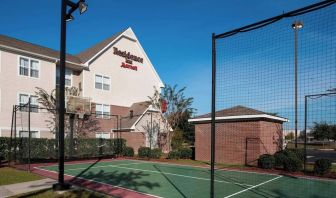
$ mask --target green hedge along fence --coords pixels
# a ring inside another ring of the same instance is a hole
[[[72,157],[77,158],[91,158],[96,157],[111,156],[117,154],[121,154],[126,146],[126,139],[108,139],[84,138],[82,139],[74,139],[73,153]],[[53,139],[37,138],[32,138],[30,143],[31,157],[31,161],[38,160],[53,159],[57,159],[57,140]],[[16,152],[16,156],[14,156],[14,152],[12,148],[12,160],[14,157],[18,160],[24,162],[28,157],[28,150],[29,145],[28,142],[28,138],[17,138],[16,140],[17,148]],[[7,160],[9,159],[9,152],[10,138],[6,137],[0,137],[0,158]],[[69,139],[65,139],[65,157],[69,159]],[[14,146],[14,139],[12,143]]]

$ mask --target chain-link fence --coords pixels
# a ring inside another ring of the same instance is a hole
[[[333,197],[331,187],[335,183],[316,183],[316,177],[336,178],[335,145],[336,98],[333,94],[336,90],[336,6],[335,1],[325,1],[222,34],[213,35],[213,78],[212,113],[196,118],[196,139],[195,143],[196,151],[196,159],[211,161],[213,166],[212,172],[211,195],[215,196],[234,197]],[[223,178],[229,182],[236,182],[237,186],[216,182],[217,178]],[[290,180],[294,177],[300,178],[305,174],[310,178],[302,180]],[[292,175],[289,178],[280,174]],[[323,190],[323,195],[318,193]],[[320,93],[324,96],[315,95]],[[218,170],[225,169],[230,171]]]

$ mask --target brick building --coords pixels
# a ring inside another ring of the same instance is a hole
[[[234,107],[222,110],[216,112],[216,141],[215,145],[216,153],[215,159],[216,163],[247,165],[255,165],[260,155],[265,154],[272,154],[279,150],[282,146],[283,129],[282,124],[288,121],[287,119],[264,112],[242,106],[236,106]],[[202,161],[210,161],[210,151],[211,147],[210,143],[211,133],[211,114],[209,113],[189,120],[191,123],[195,124],[195,159]]]

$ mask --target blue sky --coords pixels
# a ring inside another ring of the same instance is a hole
[[[194,108],[198,109],[198,114],[210,112],[211,87],[211,32],[220,33],[292,10],[318,2],[317,0],[302,0],[298,1],[288,0],[237,0],[233,1],[209,0],[177,0],[163,1],[151,0],[141,1],[135,0],[121,1],[101,0],[97,1],[87,0],[90,9],[82,16],[75,14],[75,20],[68,24],[68,52],[75,54],[116,33],[128,27],[132,27],[164,83],[172,85],[176,84],[181,87],[187,86],[186,95],[194,98]],[[0,33],[6,35],[59,50],[59,36],[60,0],[51,0],[12,1],[0,0],[0,22],[1,26]]]

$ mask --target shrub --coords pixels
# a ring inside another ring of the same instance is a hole
[[[181,148],[178,150],[180,154],[180,158],[185,159],[191,159],[192,157],[192,149],[188,148]]]
[[[168,154],[168,158],[171,159],[180,159],[180,151],[176,150],[172,150],[174,151],[170,151]]]
[[[276,152],[274,155],[275,161],[275,166],[278,167],[282,167],[287,171],[293,172],[297,171],[302,170],[303,162],[305,157],[303,149],[284,149],[286,150]]]
[[[290,156],[292,152],[297,158],[303,162],[305,157],[304,150],[305,149],[285,149],[284,151],[285,155],[289,156],[289,154]]]
[[[134,149],[131,147],[125,147],[122,154],[123,154],[123,156],[129,157],[133,157],[134,155]]]
[[[329,159],[318,159],[320,160],[316,160],[314,166],[314,173],[318,175],[323,175],[331,171],[332,163]]]
[[[287,159],[287,157],[284,152],[285,151],[279,151],[274,154],[275,162],[275,167],[283,167],[284,164],[286,159]]]
[[[8,138],[0,137],[0,164],[2,160],[8,159],[9,142],[10,139]]]
[[[156,149],[152,149],[150,152],[150,156],[148,157],[155,159],[159,159],[160,158],[162,154],[162,150],[159,148],[154,148]]]
[[[184,140],[183,136],[183,132],[181,130],[177,130],[173,132],[172,140],[171,141],[171,145],[173,150],[177,150],[183,147],[182,146]]]
[[[151,149],[148,147],[140,147],[138,150],[138,156],[141,158],[148,158],[150,157]]]
[[[285,170],[290,172],[294,172],[302,170],[302,165],[303,167],[302,161],[297,157],[295,153],[293,153],[289,152],[286,156],[287,158],[285,160],[283,165],[284,169]]]
[[[275,159],[274,156],[267,154],[263,154],[265,155],[261,155],[258,160],[258,167],[260,168],[267,169],[271,169],[273,168],[275,163]]]
[[[122,139],[107,139],[85,138],[79,138],[74,140],[73,151],[73,157],[79,158],[96,157],[111,155],[116,153],[120,150],[126,146],[126,140]],[[58,158],[56,145],[57,145],[56,139],[36,138],[31,138],[30,146],[31,154],[31,160],[33,161],[54,159]],[[28,154],[28,138],[17,138],[16,144],[17,146],[16,159],[22,162],[27,162]],[[5,137],[0,137],[0,156],[2,156],[6,159],[8,159],[8,146],[11,138]],[[69,140],[67,137],[65,140],[65,157],[68,157],[69,151]]]

